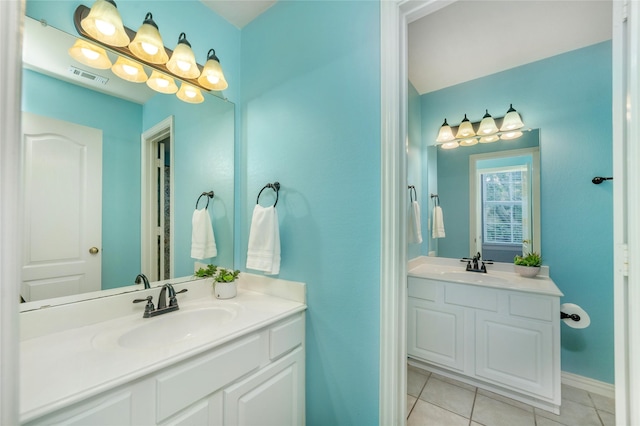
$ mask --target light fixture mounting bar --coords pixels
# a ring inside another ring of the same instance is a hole
[[[176,75],[170,71],[165,64],[153,64],[139,58],[132,53],[128,47],[124,47],[112,46],[95,39],[84,30],[81,25],[81,21],[89,14],[90,8],[84,5],[79,5],[74,12],[74,25],[78,33],[83,37],[117,54],[123,55],[129,59],[139,62],[151,68],[159,71],[181,81],[184,81],[207,92],[212,91],[201,85],[197,79],[187,79]],[[124,27],[125,31],[131,40],[135,39],[136,32],[125,26]],[[169,58],[174,51],[163,46]],[[201,72],[204,66],[196,63]]]

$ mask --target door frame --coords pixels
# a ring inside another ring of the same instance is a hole
[[[141,265],[142,273],[148,276],[152,275],[151,271],[155,270],[157,259],[155,254],[157,247],[152,236],[156,234],[156,228],[155,221],[147,220],[156,215],[156,179],[154,171],[158,169],[155,165],[157,154],[154,148],[157,142],[169,138],[169,146],[170,155],[174,157],[174,118],[172,114],[141,134],[141,140]],[[170,248],[170,265],[171,277],[174,277],[174,199],[174,170],[171,166],[170,171]]]

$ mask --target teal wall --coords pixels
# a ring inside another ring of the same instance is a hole
[[[26,69],[23,75],[23,110],[32,113],[99,129],[103,131],[102,155],[103,161],[102,194],[102,277],[103,289],[132,284],[136,275],[140,273],[140,203],[130,200],[139,200],[140,188],[140,138],[142,118],[142,106],[131,102],[109,96],[49,77]]]
[[[541,159],[541,197],[542,255],[553,280],[564,294],[562,301],[580,304],[591,316],[591,327],[580,330],[562,326],[561,348],[562,370],[609,383],[614,381],[613,320],[613,242],[612,184],[606,182],[600,185],[590,183],[593,176],[612,176],[612,122],[611,111],[612,97],[611,42],[604,42],[421,96],[424,144],[432,144],[444,117],[454,126],[466,112],[472,122],[480,120],[486,108],[495,116],[503,115],[511,103],[521,113],[526,126],[540,129]],[[446,214],[445,225],[449,233],[448,220],[452,215]],[[452,211],[457,206],[446,204],[447,210]]]
[[[470,253],[469,241],[470,227],[469,213],[470,209],[469,168],[469,157],[473,155],[499,151],[537,147],[540,133],[537,129],[530,132],[524,132],[522,137],[508,142],[500,141],[489,144],[479,144],[469,147],[462,147],[447,150],[437,147],[437,188],[444,219],[446,238],[438,239],[437,255],[442,257],[455,258],[468,257],[476,253]]]
[[[280,181],[282,187],[277,207],[280,221],[282,257],[280,278],[307,282],[306,375],[307,425],[377,425],[379,408],[380,180],[380,59],[379,3],[370,1],[280,1],[242,30],[242,124],[238,168],[240,210],[238,242],[241,246],[240,267],[245,265],[250,219],[258,192],[268,182]],[[274,200],[263,195],[261,204]]]

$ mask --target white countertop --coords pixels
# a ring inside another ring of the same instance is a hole
[[[543,265],[538,276],[531,278],[525,278],[514,272],[513,264],[496,262],[490,265],[486,265],[487,273],[471,272],[465,271],[466,263],[456,259],[422,256],[410,260],[408,268],[408,277],[425,278],[442,281],[496,288],[555,296],[564,296],[549,276],[549,268]]]
[[[306,309],[304,298],[304,284],[242,274],[236,298],[224,300],[216,299],[211,288],[211,280],[200,280],[173,286],[177,291],[186,287],[190,292],[178,295],[180,310],[174,313],[200,308],[216,306],[233,309],[237,313],[232,320],[212,328],[202,335],[191,336],[174,343],[139,349],[130,349],[108,344],[96,337],[125,327],[134,328],[161,319],[170,317],[174,312],[151,318],[142,318],[144,303],[132,304],[132,298],[152,294],[156,303],[159,289],[145,290],[134,295],[130,293],[101,299],[21,313],[22,339],[20,345],[20,421],[26,422],[88,397],[113,388],[220,345]],[[115,303],[131,312],[104,320],[105,314],[86,314],[87,320],[82,322],[76,315],[83,310],[95,310],[95,306],[116,307]],[[54,323],[45,333],[36,331],[38,323]],[[60,319],[75,316],[75,321]]]

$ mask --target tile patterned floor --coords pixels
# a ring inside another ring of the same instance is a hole
[[[556,415],[528,405],[415,367],[409,365],[407,381],[407,426],[414,426],[578,426],[615,426],[614,400],[562,384],[562,398],[561,415]]]

